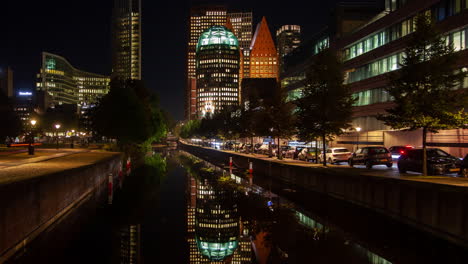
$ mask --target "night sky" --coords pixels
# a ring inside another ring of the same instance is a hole
[[[15,89],[34,90],[35,77],[40,67],[40,52],[46,51],[63,56],[76,68],[86,71],[109,75],[111,70],[110,31],[112,0],[82,0],[76,1],[43,0],[39,1],[7,1],[7,22],[2,22],[0,42],[0,66],[12,66],[15,76]],[[167,110],[178,120],[183,119],[185,75],[186,28],[190,5],[202,1],[176,0],[167,1],[157,0],[142,0],[143,10],[143,78],[147,86],[159,94],[162,107]],[[302,27],[303,39],[306,39],[323,27],[327,22],[331,8],[338,2],[354,2],[359,0],[290,0],[286,1],[246,0],[227,0],[228,7],[253,12],[254,16],[254,29],[262,16],[266,16],[272,34],[283,24],[297,24]]]

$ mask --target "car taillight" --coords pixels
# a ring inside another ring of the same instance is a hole
[[[403,151],[400,151],[401,154],[405,154],[405,151],[401,150]]]

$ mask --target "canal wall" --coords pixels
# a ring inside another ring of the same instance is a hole
[[[247,171],[249,162],[253,163],[254,173],[279,180],[289,187],[321,193],[368,208],[432,234],[468,248],[468,187],[440,184],[435,183],[377,176],[362,175],[359,169],[343,168],[327,168],[319,167],[315,168],[281,164],[260,159],[250,158],[240,155],[189,145],[179,144],[180,148],[190,153],[214,163],[228,165],[229,157],[233,157],[233,163],[242,171]]]
[[[45,230],[88,198],[94,192],[108,186],[109,173],[113,174],[113,183],[118,182],[118,173],[121,167],[122,157],[119,152],[112,155],[106,154],[108,157],[100,159],[94,163],[76,168],[66,169],[46,175],[16,182],[0,185],[0,263],[4,262],[14,255]]]

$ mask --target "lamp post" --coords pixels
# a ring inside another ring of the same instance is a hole
[[[76,134],[75,135],[75,130],[73,129],[70,131],[72,132],[71,137],[71,143],[70,147],[73,148],[74,148],[74,138]]]
[[[359,136],[361,129],[361,127],[356,127],[357,135],[357,145],[356,149],[360,148],[359,147]]]
[[[31,137],[30,142],[28,149],[28,154],[30,155],[34,155],[34,133],[33,133],[35,125],[38,122],[34,119],[30,120],[31,125],[31,129],[30,136]]]
[[[58,130],[61,126],[60,124],[55,124],[55,128],[57,129],[56,133],[56,137],[57,149],[59,149]]]

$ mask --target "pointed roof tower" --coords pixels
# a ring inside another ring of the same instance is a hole
[[[263,17],[261,21],[257,26],[252,42],[251,49],[251,54],[255,56],[255,55],[264,54],[259,56],[270,56],[275,55],[276,57],[277,51],[272,37],[265,17]]]

